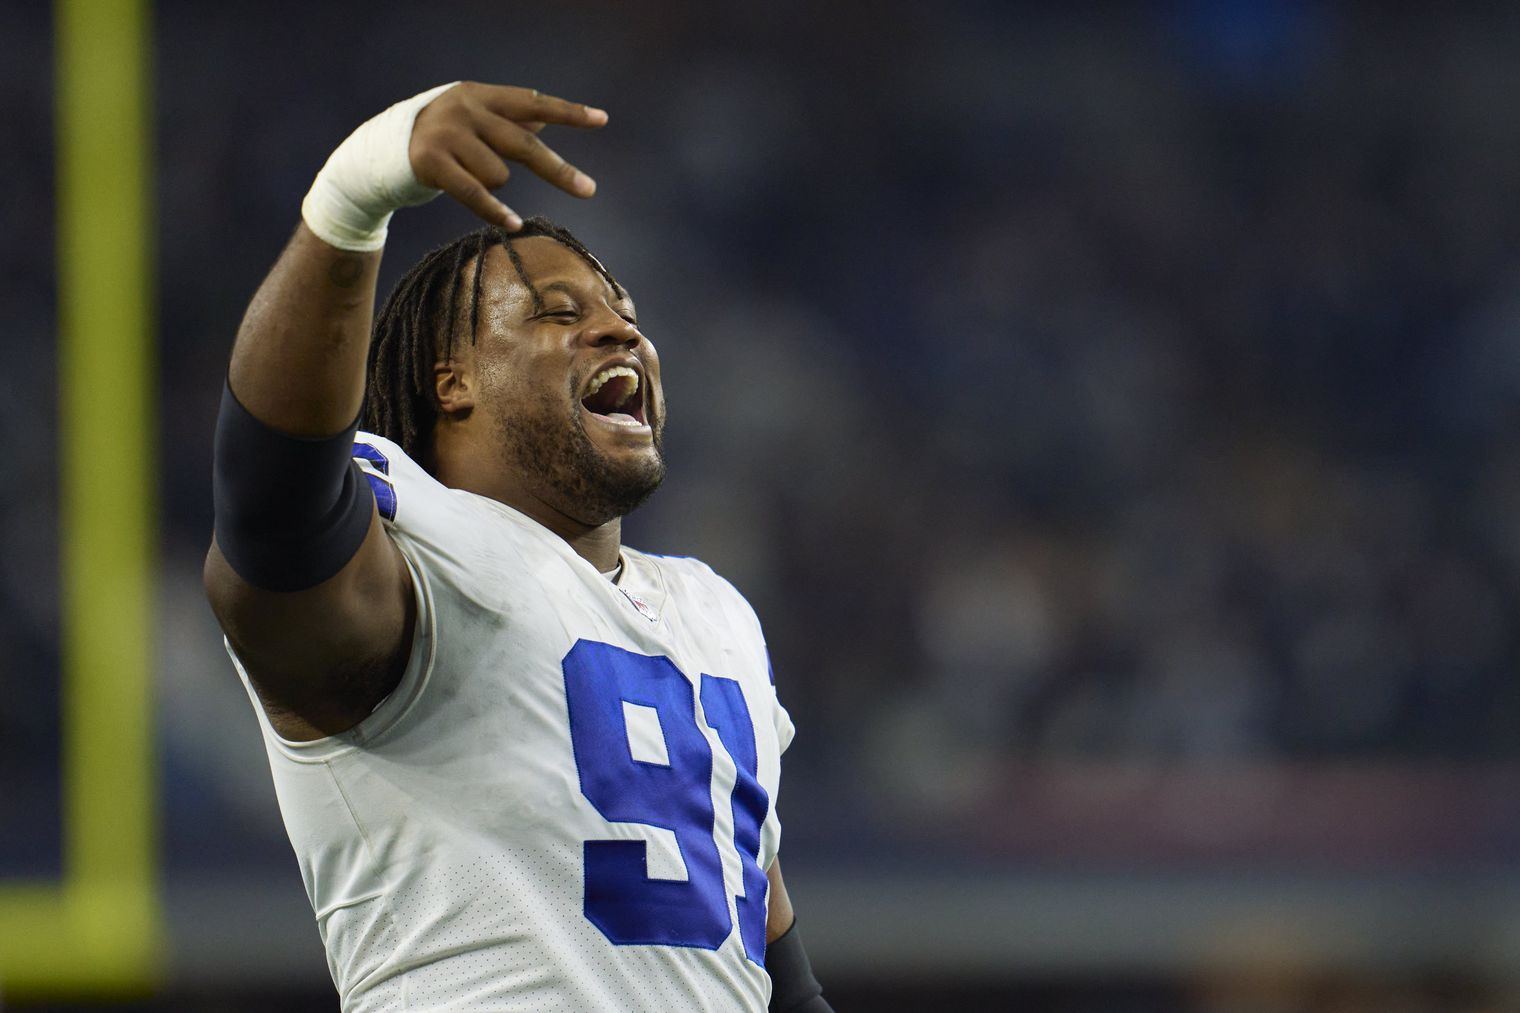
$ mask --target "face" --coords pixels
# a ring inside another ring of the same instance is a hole
[[[515,240],[514,247],[540,300],[524,285],[502,247],[487,251],[476,343],[464,352],[473,381],[471,420],[498,449],[510,482],[526,493],[580,523],[594,527],[632,511],[656,489],[666,471],[660,442],[665,418],[658,359],[653,345],[640,333],[632,300],[620,295],[578,254],[548,237]]]

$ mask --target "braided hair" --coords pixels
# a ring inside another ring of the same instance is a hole
[[[485,226],[430,251],[397,282],[376,318],[369,353],[363,429],[396,442],[412,458],[430,467],[432,433],[438,414],[434,376],[435,362],[451,360],[457,331],[462,323],[461,291],[468,284],[468,335],[473,345],[478,328],[483,270],[487,252],[494,246],[503,246],[517,275],[532,296],[535,309],[542,309],[542,299],[526,272],[512,241],[541,235],[557,241],[584,259],[609,285],[620,299],[627,293],[594,255],[566,229],[541,216],[527,219],[515,234],[496,226]],[[466,268],[473,260],[473,269],[466,279]]]

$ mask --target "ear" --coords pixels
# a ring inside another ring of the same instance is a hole
[[[473,382],[467,368],[460,362],[438,362],[434,366],[435,395],[444,418],[457,420],[467,416],[474,405]]]

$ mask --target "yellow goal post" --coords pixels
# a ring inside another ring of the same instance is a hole
[[[150,9],[147,0],[55,0],[58,346],[61,589],[62,879],[48,882],[0,881],[0,996],[127,994],[145,991],[157,980],[163,962],[163,934],[156,854],[157,813],[151,727],[151,644],[155,526],[152,385],[152,216],[150,210]],[[25,813],[4,812],[4,819],[25,819]]]

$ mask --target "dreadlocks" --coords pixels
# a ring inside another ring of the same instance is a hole
[[[555,240],[583,258],[622,299],[627,293],[594,255],[567,230],[540,215],[527,219],[520,230],[512,234],[496,226],[485,226],[429,252],[399,280],[377,315],[369,353],[368,376],[363,428],[398,443],[407,455],[427,466],[430,460],[429,443],[438,412],[433,376],[434,363],[452,358],[456,331],[462,322],[459,296],[466,282],[465,268],[474,261],[469,284],[469,340],[474,343],[478,326],[483,269],[488,250],[502,245],[521,282],[530,292],[536,309],[542,309],[541,297],[528,276],[512,241],[540,235]]]

